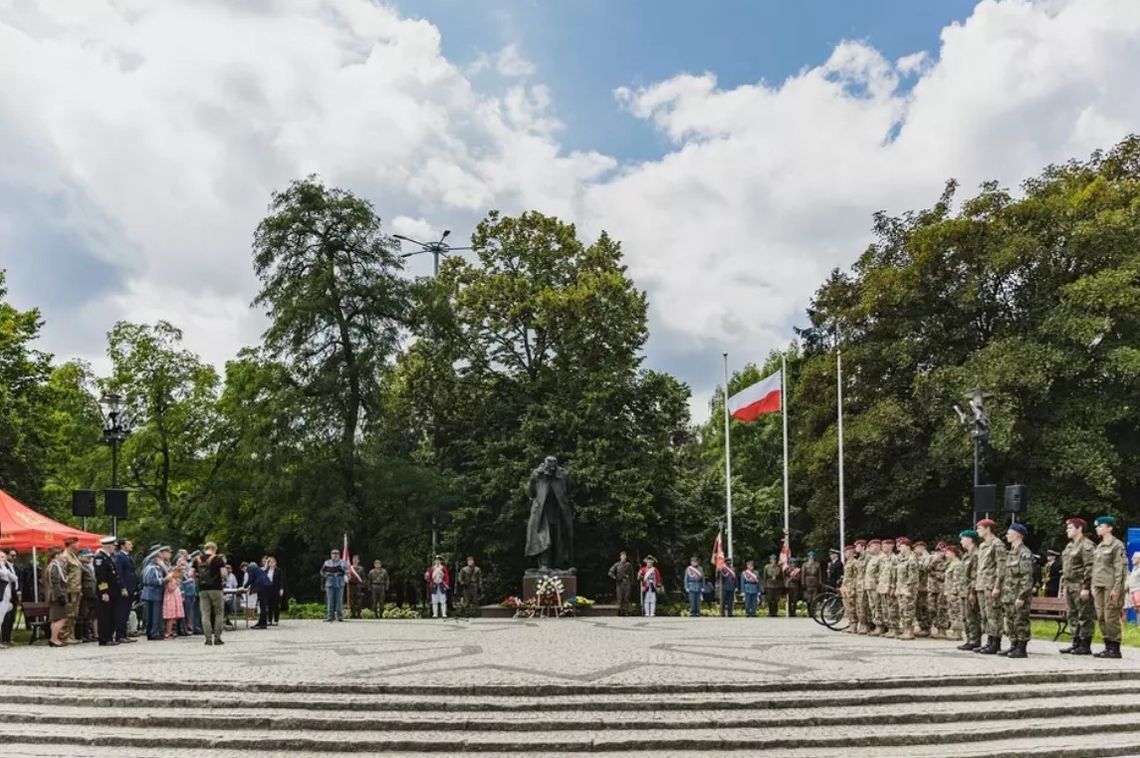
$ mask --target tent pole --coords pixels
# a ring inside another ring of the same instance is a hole
[[[39,603],[38,592],[38,564],[36,547],[33,544],[32,551],[33,586],[33,597],[35,602]]]

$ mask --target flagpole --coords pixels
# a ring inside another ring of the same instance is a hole
[[[729,392],[729,379],[727,358],[728,354],[726,351],[723,355],[724,363],[724,417],[725,439],[725,458],[727,533],[728,559],[733,557],[732,499],[731,478],[730,420],[730,415],[728,406]]]
[[[781,411],[783,419],[783,483],[784,505],[784,540],[790,552],[789,498],[788,485],[788,419],[787,408],[788,404],[787,383],[786,352],[781,354],[782,363],[781,374]]]
[[[843,393],[842,374],[841,351],[837,349],[836,359],[837,363],[837,380],[838,452],[839,500],[839,547],[841,554],[846,544],[845,535],[845,504],[844,461],[843,402]]]

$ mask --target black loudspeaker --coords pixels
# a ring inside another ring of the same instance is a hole
[[[997,485],[974,485],[974,512],[977,514],[992,513],[997,510]]]
[[[1026,485],[1015,484],[1006,486],[1004,490],[1004,504],[1006,512],[1019,514],[1025,513],[1027,508],[1028,492]]]
[[[96,514],[96,495],[95,491],[77,490],[72,492],[72,515],[76,517],[94,517]]]
[[[119,489],[108,489],[104,491],[105,515],[120,518],[127,518],[128,491]]]

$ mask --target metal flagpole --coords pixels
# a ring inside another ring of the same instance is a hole
[[[728,406],[729,392],[729,378],[727,360],[727,351],[723,354],[724,362],[724,415],[725,437],[725,458],[727,533],[727,557],[731,559],[733,555],[732,504],[731,475],[730,426],[730,415]]]
[[[781,384],[781,411],[783,419],[783,479],[784,501],[784,536],[785,542],[790,552],[790,531],[788,477],[788,420],[787,409],[788,405],[787,386],[786,353],[782,353]]]
[[[837,393],[838,401],[837,406],[838,422],[838,465],[839,487],[839,543],[840,555],[843,555],[843,551],[846,544],[845,535],[845,506],[844,473],[844,461],[843,442],[844,438],[843,427],[843,395],[841,351],[837,350]]]

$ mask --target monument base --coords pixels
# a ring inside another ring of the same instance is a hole
[[[537,583],[542,576],[546,575],[559,577],[564,587],[563,600],[577,596],[577,578],[573,569],[564,571],[560,570],[551,571],[547,574],[541,574],[536,571],[529,571],[524,575],[522,583],[523,589],[522,600],[527,601],[534,597]]]

